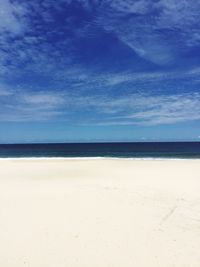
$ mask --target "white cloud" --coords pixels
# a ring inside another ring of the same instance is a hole
[[[0,97],[4,97],[9,96],[13,94],[13,90],[11,90],[8,86],[3,84],[4,83],[0,83]]]
[[[156,5],[157,8],[161,9],[161,11],[160,15],[157,19],[157,27],[164,28],[178,28],[182,30],[186,30],[191,26],[196,24],[196,22],[199,22],[199,16],[198,12],[200,5],[199,1],[189,0],[182,0],[178,1],[170,0],[160,0]]]
[[[27,109],[21,108],[15,108],[15,112],[11,111],[12,110],[7,111],[7,114],[0,114],[0,121],[4,122],[29,122],[38,121],[38,122],[51,120],[53,118],[58,118],[61,114],[61,112],[60,111],[50,110],[44,111],[46,110],[35,109],[31,108]]]
[[[154,5],[149,5],[148,1],[137,1],[134,5],[129,1],[125,1],[127,5],[126,4],[126,9],[122,1],[113,1],[111,7],[114,9],[112,10],[104,8],[108,11],[100,13],[97,19],[98,23],[104,27],[108,31],[115,33],[119,40],[120,40],[134,50],[135,53],[141,57],[160,65],[164,65],[168,63],[173,60],[173,53],[170,48],[168,43],[163,39],[162,35],[161,35],[154,31],[155,24],[155,20],[149,21],[144,14],[148,11],[152,11]],[[134,16],[138,13],[141,17]],[[140,12],[138,8],[138,7],[140,7]],[[113,4],[116,3],[116,5]]]
[[[112,118],[115,120],[110,120],[111,124],[121,124],[119,125],[128,124],[153,125],[164,124],[171,124],[179,122],[184,122],[196,120],[200,120],[200,94],[196,93],[192,94],[184,94],[164,96],[160,96],[136,95],[132,97],[121,99],[121,101],[112,101],[110,108],[115,108],[113,109],[126,113],[121,116],[116,116]],[[110,123],[106,122],[108,124]]]
[[[178,1],[170,0],[161,0],[157,1],[141,0],[134,1],[130,0],[114,0],[109,2],[104,1],[99,11],[99,15],[97,17],[97,23],[104,27],[104,29],[115,34],[118,38],[120,40],[131,48],[132,48],[134,52],[143,58],[159,65],[165,65],[171,63],[176,59],[180,52],[179,46],[175,37],[170,37],[166,38],[166,34],[162,31],[171,30],[171,33],[178,30],[178,37],[184,47],[200,44],[199,31],[200,20],[199,17],[200,2],[191,0],[182,0]]]
[[[58,93],[52,92],[42,92],[44,91],[36,92],[27,92],[25,93],[21,90],[17,90],[9,94],[9,98],[5,98],[5,101],[1,103],[0,110],[0,121],[42,121],[51,119],[57,117],[57,118],[63,115],[64,111],[62,111],[62,107],[67,101],[64,96],[62,92]],[[3,96],[7,96],[7,94],[2,93]],[[1,95],[1,89],[0,91],[0,97]]]
[[[176,72],[132,72],[122,73],[111,74],[107,76],[105,75],[103,79],[105,80],[105,83],[111,86],[113,86],[121,84],[127,82],[154,82],[168,79],[173,79],[178,77],[182,77],[188,74],[185,72],[180,73]]]
[[[46,106],[50,107],[50,106],[54,107],[56,106],[60,106],[64,103],[64,99],[63,99],[62,95],[61,95],[54,93],[44,92],[40,92],[38,93],[24,94],[22,97],[22,101],[27,104],[36,105],[42,105],[43,109]]]
[[[17,34],[22,33],[22,32],[24,29],[24,25],[22,21],[22,17],[24,16],[25,12],[25,10],[23,6],[14,2],[9,1],[11,0],[1,0],[0,3],[0,18],[1,16],[0,25],[0,31],[9,32],[10,32],[13,34]]]
[[[102,1],[103,3],[101,4],[105,7],[106,6],[108,6],[114,10],[122,15],[123,14],[145,14],[151,12],[155,4],[151,1],[149,0],[134,0],[136,1],[128,0],[114,0],[110,1]]]
[[[61,111],[63,106],[66,101],[63,97],[63,93],[59,93],[47,92],[45,93],[41,91],[36,93],[36,92],[25,93],[19,90],[18,90],[9,97],[8,101],[2,102],[1,104],[0,121],[40,121],[49,120],[53,118],[57,118],[63,115],[63,111]]]
[[[104,95],[91,96],[91,95],[70,94],[63,91],[51,92],[32,92],[24,94],[23,92],[18,91],[16,94],[9,97],[9,101],[2,103],[0,117],[0,121],[32,121],[36,120],[40,121],[55,118],[62,120],[66,120],[67,118],[71,118],[71,114],[77,114],[70,123],[77,124],[81,124],[85,123],[89,124],[108,125],[146,125],[171,124],[196,120],[200,120],[200,93],[191,93],[168,95],[161,95],[157,96],[153,95],[139,93],[131,94],[124,96],[111,97]],[[15,101],[15,107],[13,104]]]

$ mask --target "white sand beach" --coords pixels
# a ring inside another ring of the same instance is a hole
[[[83,160],[50,160],[0,160],[0,266],[5,267],[131,267],[200,267],[200,160],[184,160],[144,161],[111,159]]]

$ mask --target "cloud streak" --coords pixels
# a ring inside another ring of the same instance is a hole
[[[164,124],[173,124],[183,122],[195,121],[200,119],[200,93],[191,93],[168,95],[152,95],[140,93],[136,93],[128,96],[110,98],[109,96],[95,95],[97,96],[82,96],[74,94],[70,94],[63,91],[52,93],[53,92],[45,93],[41,91],[36,93],[30,92],[29,94],[19,93],[13,97],[16,103],[14,107],[5,101],[0,109],[5,112],[1,112],[0,121],[39,121],[56,119],[63,121],[67,121],[71,124],[84,124],[84,123],[92,125],[143,125],[148,126]],[[84,114],[84,122],[80,116],[76,116],[72,120],[73,114]]]
[[[12,2],[9,0],[1,0],[0,3],[0,14],[1,18],[0,23],[0,31],[6,33],[11,33],[15,35],[22,34],[22,33],[24,29],[24,25],[23,21],[26,11],[22,4],[20,4],[17,2],[16,1]]]
[[[176,2],[169,0],[152,1],[144,0],[133,1],[129,0],[121,1],[113,0],[108,3],[104,0],[100,9],[99,16],[96,21],[108,31],[112,32],[124,43],[130,47],[139,56],[156,64],[165,65],[174,63],[174,60],[178,60],[180,53],[184,53],[188,46],[196,45],[199,44],[199,30],[200,20],[198,14],[200,4],[196,1],[183,0]],[[182,42],[183,50],[179,51],[179,45],[177,42],[177,37]]]

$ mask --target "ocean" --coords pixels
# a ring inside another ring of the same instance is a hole
[[[149,159],[147,158],[156,159],[200,159],[200,142],[125,142],[115,142],[110,143],[73,143],[39,144],[0,144],[0,158],[68,158],[86,158],[90,157],[94,158],[99,157],[123,158],[144,159]]]

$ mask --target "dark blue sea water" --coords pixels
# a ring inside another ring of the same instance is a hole
[[[190,158],[200,158],[200,142],[141,142],[121,143],[76,143],[54,144],[6,144],[0,145],[0,158],[17,158],[24,157],[28,158],[35,157],[99,157],[106,157],[129,158],[170,158],[172,159],[181,158],[185,159]]]

